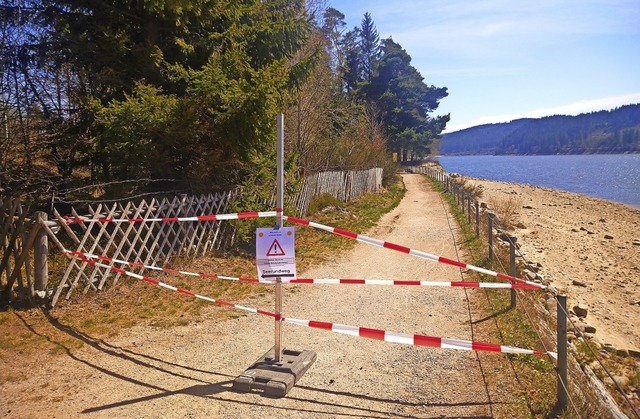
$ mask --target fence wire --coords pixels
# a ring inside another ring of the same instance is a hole
[[[579,366],[578,362],[574,360],[569,366],[568,371],[571,377],[570,385],[559,378],[558,382],[564,387],[572,410],[576,417],[599,415],[603,414],[601,403],[590,386],[584,384],[586,380],[585,373]],[[552,314],[546,315],[538,308],[539,302],[535,301],[531,295],[513,290],[517,300],[522,302],[521,307],[544,349],[548,351],[549,342],[554,342],[556,333],[550,325],[554,320]],[[470,223],[472,219],[470,209],[482,206],[477,200],[472,207],[470,196],[464,196],[460,190],[461,186],[455,179],[439,168],[419,166],[409,169],[415,173],[422,173],[441,183],[449,193],[453,194],[454,200]],[[525,268],[534,266],[519,249],[514,240],[508,235],[501,235],[502,242],[509,246],[499,245],[497,240],[486,241],[491,243],[490,254],[493,254],[492,262],[496,263],[502,272],[509,272],[503,261],[510,258],[506,254],[512,245],[516,250],[516,257],[523,261]],[[574,334],[584,341],[594,359],[612,381],[631,411],[640,419],[640,413],[603,361],[602,357],[588,344],[589,340],[578,328],[567,311],[562,310],[569,321]],[[476,224],[476,232],[484,231],[487,236],[494,233],[488,231],[489,224],[484,216],[473,220]],[[494,230],[505,231],[506,224],[494,215]],[[561,307],[558,301],[557,292],[550,288],[550,295],[554,300],[556,307]],[[487,208],[485,213],[491,210]],[[560,375],[556,369],[556,375]]]

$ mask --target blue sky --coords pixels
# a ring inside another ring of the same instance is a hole
[[[539,117],[557,114],[575,114],[613,108],[626,104],[640,103],[640,0],[402,0],[328,0],[327,4],[345,14],[348,29],[359,26],[365,12],[370,12],[381,39],[391,37],[410,54],[413,66],[423,75],[426,84],[448,88],[449,96],[441,101],[434,115],[452,114],[446,133],[480,124],[502,122],[524,117]]]

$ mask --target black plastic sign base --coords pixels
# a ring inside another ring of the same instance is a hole
[[[281,358],[279,362],[275,362],[274,357],[275,351],[272,347],[267,353],[260,358],[242,374],[233,381],[233,390],[240,392],[249,392],[253,389],[258,389],[263,391],[265,396],[276,397],[284,397],[316,360],[317,354],[313,351],[298,351],[283,349]]]

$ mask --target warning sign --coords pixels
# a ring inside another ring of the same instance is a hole
[[[276,238],[274,240],[269,249],[266,256],[284,256],[286,255],[283,249]]]
[[[281,278],[284,283],[296,278],[295,251],[294,243],[295,239],[295,231],[293,227],[282,227],[280,228],[260,228],[256,230],[256,256],[258,275],[259,279],[274,280]]]

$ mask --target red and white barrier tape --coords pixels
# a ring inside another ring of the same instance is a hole
[[[348,279],[326,278],[315,279],[309,278],[300,278],[291,280],[282,279],[284,283],[303,284],[360,285],[412,286],[452,287],[473,288],[516,289],[538,289],[540,288],[528,284],[516,283],[491,283],[471,281],[456,281],[452,282],[444,281],[393,280],[375,279]],[[100,256],[84,252],[64,250],[67,254],[78,257],[99,260],[116,263],[133,267],[137,267],[169,273],[213,279],[228,280],[233,281],[253,283],[274,283],[274,280],[269,280],[253,278],[235,277],[223,276],[215,274],[196,273],[192,272],[165,268],[117,259],[105,256]]]
[[[428,253],[389,242],[383,241],[356,233],[298,218],[286,216],[282,216],[285,220],[302,225],[309,226],[379,247],[391,249],[432,261],[451,265],[507,280],[527,284],[535,288],[545,289],[546,286],[494,271]],[[94,219],[82,217],[64,217],[68,224],[92,222],[107,223],[125,223],[164,222],[198,222],[271,217],[282,215],[282,209],[278,208],[274,211],[229,213],[230,214],[216,214],[187,217],[139,218],[118,219],[108,218],[102,218]]]
[[[545,355],[549,355],[557,359],[557,353],[551,352],[545,352],[532,350],[509,346],[488,343],[429,336],[425,335],[413,335],[376,329],[352,326],[333,323],[288,318],[284,318],[284,322],[308,327],[321,329],[344,334],[396,343],[419,346],[423,346],[438,347],[444,349],[466,350],[496,352],[516,354]]]
[[[83,217],[63,217],[67,222],[68,224],[77,223],[99,222],[100,223],[135,223],[158,222],[194,222],[219,221],[224,220],[247,219],[267,217],[275,217],[278,213],[275,211],[266,211],[262,212],[246,212],[223,214],[215,214],[186,217],[141,218],[125,218],[121,219],[107,218],[101,218],[95,219]]]
[[[518,284],[504,283],[489,283],[473,281],[455,281],[451,282],[447,281],[390,280],[372,279],[338,279],[330,278],[316,279],[301,278],[289,281],[292,283],[315,284],[341,284],[364,285],[383,285],[406,286],[421,286],[444,287],[479,288],[534,289],[540,288],[529,284],[516,283]]]
[[[389,242],[383,241],[356,233],[298,218],[286,216],[282,216],[286,221],[301,225],[309,226],[375,246],[394,250],[429,260],[454,266],[511,281],[529,285],[533,288],[545,289],[546,286],[494,271],[428,253]],[[216,214],[188,217],[140,218],[119,219],[105,218],[93,219],[81,217],[64,217],[68,224],[89,222],[110,223],[119,223],[123,222],[132,223],[157,222],[196,222],[273,217],[281,215],[283,210],[279,208],[275,211],[253,212],[245,212],[225,214]]]
[[[378,247],[385,248],[397,251],[421,258],[437,262],[475,271],[487,275],[492,276],[511,281],[527,284],[539,289],[545,289],[546,286],[508,275],[483,268],[420,251],[396,244],[376,239],[356,233],[298,218],[287,216],[282,217],[292,223],[312,227]]]
[[[89,253],[76,251],[65,250],[64,253],[70,256],[85,259],[92,259],[115,263],[128,266],[148,269],[168,273],[179,274],[189,276],[194,276],[211,279],[218,279],[254,283],[263,282],[268,283],[273,281],[260,280],[251,278],[233,277],[223,276],[211,274],[197,273],[166,268],[134,262],[122,260],[105,256],[101,256]]]
[[[271,317],[286,323],[331,331],[337,333],[409,345],[437,347],[444,349],[466,350],[496,352],[516,354],[547,355],[557,358],[557,354],[553,352],[544,352],[502,345],[421,335],[413,335],[382,330],[309,320],[282,317],[274,313],[256,309],[200,295],[184,289],[172,286],[152,278],[140,275],[118,268],[99,263],[91,259],[80,257],[82,261],[92,265],[109,269],[115,272],[141,280],[181,294],[211,302],[220,305]]]
[[[259,310],[208,297],[197,294],[187,290],[169,285],[153,278],[141,275],[116,267],[103,264],[91,259],[70,254],[72,253],[67,251],[66,255],[69,257],[75,257],[93,266],[97,266],[108,269],[114,272],[134,278],[139,279],[157,286],[189,296],[211,302],[216,304],[250,312],[257,314],[261,314],[276,318],[277,317],[275,313]]]

